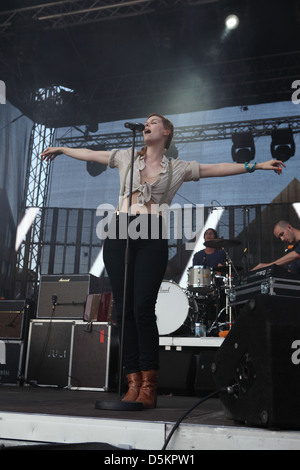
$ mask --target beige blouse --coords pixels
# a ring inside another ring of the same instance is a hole
[[[133,192],[138,191],[138,203],[141,207],[151,199],[154,203],[159,204],[168,184],[169,174],[169,159],[164,155],[161,164],[161,171],[156,181],[151,184],[149,182],[141,183],[140,176],[140,172],[145,166],[145,156],[138,155],[136,150],[135,155],[133,178]],[[180,186],[186,181],[196,181],[200,179],[199,163],[196,161],[183,161],[179,159],[171,159],[172,169],[172,178],[168,193],[164,199],[164,203],[169,205]],[[119,171],[120,181],[120,185],[122,189],[124,177],[126,174],[127,168],[131,161],[132,148],[127,149],[115,149],[110,152],[108,165],[112,168],[117,167]],[[129,194],[130,174],[128,171],[125,184],[124,195],[120,194],[119,206],[121,207],[123,200],[127,198]]]

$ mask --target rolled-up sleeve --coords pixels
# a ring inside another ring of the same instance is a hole
[[[200,178],[200,174],[199,163],[196,161],[190,161],[189,163],[188,161],[185,170],[184,181],[198,181]]]
[[[110,153],[108,162],[108,166],[112,168],[118,167],[119,159],[117,153],[118,155],[119,150],[117,149],[113,149]]]

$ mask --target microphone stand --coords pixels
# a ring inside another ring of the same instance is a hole
[[[123,360],[123,355],[125,335],[125,322],[126,310],[127,290],[128,278],[129,256],[129,224],[127,224],[127,233],[125,255],[124,262],[125,268],[124,277],[123,300],[122,323],[120,343],[119,366],[119,370],[118,391],[120,397],[122,393]],[[124,401],[110,402],[98,400],[95,405],[96,409],[124,410],[131,411],[143,410],[143,404],[138,402],[126,402]],[[143,130],[140,124],[132,124],[126,123],[125,127],[131,129],[133,134],[131,160],[129,194],[129,200],[128,217],[130,212],[132,203],[133,172],[134,158],[135,150],[136,130]]]
[[[245,256],[245,269],[248,273],[249,269],[249,222],[249,207],[245,206],[244,208],[243,206],[243,217],[244,235],[244,239],[246,248],[246,252],[244,252]]]

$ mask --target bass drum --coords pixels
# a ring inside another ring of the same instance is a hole
[[[187,296],[178,284],[172,281],[163,281],[160,287],[157,299],[156,306],[157,328],[158,326],[159,335],[167,335],[175,332],[183,326],[188,316],[189,310],[189,302]]]

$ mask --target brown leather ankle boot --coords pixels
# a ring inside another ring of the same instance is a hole
[[[132,373],[127,375],[128,386],[128,390],[126,394],[123,398],[122,401],[136,401],[137,398],[139,394],[140,388],[142,384],[142,376],[141,372],[135,372],[137,373]]]
[[[155,408],[157,400],[157,370],[152,370],[148,371],[142,371],[142,383],[139,394],[138,398],[135,400],[138,402],[142,402],[145,408]]]

